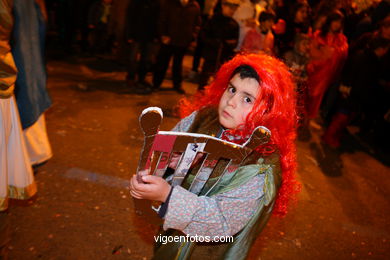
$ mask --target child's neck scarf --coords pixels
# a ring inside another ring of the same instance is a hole
[[[246,142],[249,138],[250,136],[248,135],[244,136],[239,133],[242,131],[233,130],[229,129],[225,129],[221,134],[220,138],[223,140],[224,140],[235,143],[241,145]]]

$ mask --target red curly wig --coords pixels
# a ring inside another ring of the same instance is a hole
[[[257,151],[264,155],[271,153],[278,149],[280,155],[280,159],[282,171],[282,183],[277,196],[274,210],[274,214],[284,216],[287,212],[287,207],[288,203],[300,189],[300,185],[295,179],[294,175],[296,167],[296,157],[295,144],[297,117],[296,112],[296,100],[293,81],[287,67],[280,61],[270,56],[263,54],[239,54],[229,61],[222,65],[216,75],[215,79],[210,85],[205,88],[204,92],[199,92],[192,97],[182,99],[179,104],[180,110],[180,115],[182,118],[197,110],[207,106],[218,107],[220,100],[230,81],[236,68],[242,65],[248,65],[256,71],[260,79],[260,85],[261,89],[252,110],[248,115],[245,122],[244,130],[239,132],[243,137],[249,134],[258,126],[266,126],[272,133],[271,141],[265,146],[258,147]]]

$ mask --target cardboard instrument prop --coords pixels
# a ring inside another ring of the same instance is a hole
[[[144,133],[144,144],[141,153],[137,170],[137,178],[139,182],[142,182],[140,171],[148,170],[148,174],[164,177],[172,158],[179,159],[173,174],[165,179],[173,186],[182,185],[194,162],[201,165],[199,169],[196,173],[188,189],[191,192],[198,195],[207,195],[218,183],[222,176],[229,174],[234,174],[237,169],[256,147],[269,141],[270,135],[270,131],[266,128],[261,126],[256,128],[247,142],[241,145],[219,139],[215,137],[202,134],[168,131],[158,131],[163,117],[161,109],[157,107],[151,107],[144,109],[140,117],[140,124],[141,128]],[[162,221],[157,214],[158,203],[147,200],[134,199],[137,214],[150,218],[151,222],[161,223]],[[226,166],[222,168],[215,167],[220,160],[224,160]],[[199,160],[199,153],[203,154],[202,160]]]

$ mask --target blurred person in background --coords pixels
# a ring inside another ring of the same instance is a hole
[[[239,34],[239,25],[232,17],[239,5],[240,1],[238,0],[222,0],[221,12],[214,14],[212,18],[208,21],[201,32],[201,39],[204,45],[203,54],[204,61],[199,83],[199,90],[202,90],[208,83],[211,75],[213,75],[221,65],[235,55],[234,49],[237,46]]]
[[[382,38],[390,40],[390,14],[378,23],[378,29],[375,30],[371,32],[368,32],[364,34],[356,40],[351,43],[349,54],[353,54],[361,50],[365,49],[369,47],[369,43],[375,38]]]
[[[145,81],[146,74],[152,69],[153,57],[155,46],[158,42],[157,24],[160,11],[160,0],[132,0],[129,6],[127,14],[127,21],[126,38],[129,45],[129,58],[126,78],[128,87],[138,94],[150,94],[152,91],[152,85]]]
[[[236,20],[240,27],[239,37],[237,46],[235,50],[240,50],[243,41],[247,32],[256,27],[261,12],[265,10],[268,2],[261,0],[240,0],[241,2],[238,8],[232,17]]]
[[[275,15],[271,12],[267,11],[263,11],[260,15],[259,20],[259,26],[248,31],[244,39],[240,50],[247,53],[255,53],[264,52],[272,56],[274,52],[274,36],[272,30],[275,20]]]
[[[310,20],[309,13],[310,15],[310,6],[306,3],[297,3],[291,6],[290,15],[287,16],[285,22],[286,22],[284,32],[281,34],[275,34],[275,40],[277,48],[277,54],[282,57],[288,51],[294,49],[295,41],[295,36],[302,33],[305,34],[311,33]]]
[[[9,198],[18,199],[28,199],[36,193],[37,189],[27,151],[26,150],[19,116],[14,95],[14,87],[16,79],[17,71],[11,51],[11,47],[9,43],[13,26],[13,19],[12,14],[13,0],[0,0],[0,259],[7,259],[7,252],[10,239],[10,230],[7,210]]]
[[[89,34],[89,43],[90,47],[94,53],[108,53],[110,50],[112,42],[112,36],[109,32],[109,22],[111,15],[112,0],[99,0],[91,5],[88,14],[88,27],[90,31]]]
[[[202,20],[201,31],[204,26],[213,16],[216,10],[218,4],[218,9],[220,6],[220,0],[200,0],[198,2],[202,11]],[[189,74],[188,78],[193,81],[197,82],[197,80],[196,80],[202,56],[202,52],[204,47],[204,45],[201,38],[201,34],[199,34],[197,39],[196,42],[196,46],[194,51],[193,58],[192,68]]]
[[[198,4],[195,0],[166,0],[162,6],[161,13],[158,25],[159,33],[161,44],[156,63],[153,78],[153,88],[156,90],[160,88],[163,81],[171,59],[173,57],[172,75],[173,87],[175,91],[181,94],[185,93],[182,87],[182,64],[184,56],[190,44],[194,42],[200,29],[201,21],[200,8]]]
[[[296,34],[295,38],[295,42],[294,49],[289,51],[285,53],[284,58],[287,65],[288,65],[293,76],[296,84],[295,88],[297,95],[297,104],[298,126],[298,138],[303,141],[307,141],[310,137],[310,133],[308,129],[307,106],[308,91],[307,86],[307,65],[309,61],[310,38],[308,35],[300,33],[302,34]]]
[[[343,132],[351,120],[358,115],[362,115],[361,129],[361,134],[366,136],[375,133],[376,139],[380,142],[389,141],[388,132],[384,133],[385,125],[385,115],[389,110],[389,81],[385,85],[381,73],[384,69],[382,59],[388,52],[390,40],[378,37],[372,39],[366,48],[349,57],[343,72],[341,83],[339,89],[339,97],[336,108],[331,121],[323,137],[323,141],[330,146],[336,148],[340,146]]]
[[[51,100],[46,89],[47,77],[44,57],[45,47],[46,19],[44,4],[44,0],[14,0],[14,26],[12,34],[11,47],[18,73],[15,85],[15,93],[23,129],[26,145],[32,165],[36,166],[42,164],[52,157],[52,152],[47,133],[44,112],[51,106]]]
[[[317,30],[312,37],[310,53],[310,61],[308,65],[308,116],[311,120],[317,117],[324,95],[331,86],[333,84],[337,81],[339,77],[348,53],[348,46],[347,39],[342,32],[344,15],[337,11],[330,14],[327,18],[325,23],[320,30]]]

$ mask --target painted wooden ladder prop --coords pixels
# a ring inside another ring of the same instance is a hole
[[[163,117],[161,109],[157,107],[151,107],[144,109],[140,117],[140,124],[141,128],[144,133],[144,143],[137,170],[137,177],[139,182],[142,182],[140,172],[146,170],[150,174],[163,177],[173,156],[181,156],[172,176],[170,176],[169,181],[172,186],[181,185],[186,177],[198,153],[204,154],[200,167],[188,189],[191,193],[198,194],[207,195],[223,176],[227,174],[233,174],[245,159],[250,155],[254,148],[269,141],[270,137],[270,131],[266,128],[261,126],[256,128],[247,142],[241,145],[219,139],[208,135],[182,132],[164,131],[158,131]],[[146,200],[134,199],[137,214],[147,217],[150,221],[158,224],[162,222],[155,211],[159,203]],[[214,170],[219,160],[224,160],[226,165],[223,169]]]

